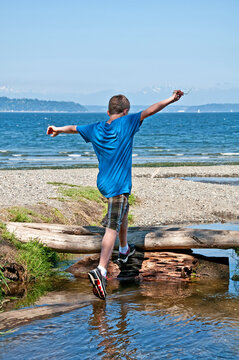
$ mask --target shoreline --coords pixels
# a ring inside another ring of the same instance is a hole
[[[182,168],[189,167],[211,167],[238,166],[239,162],[235,161],[236,162],[161,162],[157,163],[153,162],[143,163],[136,163],[132,164],[132,168],[175,168],[184,167]],[[56,166],[58,165],[46,166],[34,166],[14,167],[10,168],[8,167],[4,168],[0,168],[0,172],[3,171],[16,171],[20,170],[24,171],[33,170],[58,170],[85,169],[98,168],[98,164],[90,164],[86,163],[84,164],[68,165]],[[225,175],[225,177],[230,177],[230,175]]]
[[[131,207],[130,211],[134,218],[134,225],[144,226],[176,224],[208,223],[239,219],[239,186],[205,183],[180,179],[184,176],[191,177],[239,177],[239,165],[234,165],[216,166],[191,166],[158,168],[148,167],[133,167],[132,174],[132,192],[141,201],[136,205]],[[0,190],[1,194],[0,208],[34,205],[43,203],[57,208],[61,208],[61,202],[55,198],[60,197],[56,187],[48,182],[58,182],[76,185],[96,187],[98,168],[78,168],[75,169],[7,170],[0,170]]]

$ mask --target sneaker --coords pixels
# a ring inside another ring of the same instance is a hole
[[[93,291],[94,295],[98,297],[103,300],[105,300],[107,293],[106,291],[107,279],[103,276],[98,268],[92,270],[88,273],[88,277],[93,286]]]
[[[132,256],[135,252],[135,248],[134,244],[130,244],[129,246],[128,244],[128,250],[126,254],[120,253],[119,251],[118,257],[118,261],[122,262],[123,263],[127,263],[129,257]]]

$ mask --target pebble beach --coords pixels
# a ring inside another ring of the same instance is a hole
[[[132,191],[140,200],[138,204],[134,206],[130,210],[134,217],[134,224],[142,226],[176,224],[183,224],[204,223],[233,220],[239,219],[239,186],[207,183],[181,179],[181,177],[239,177],[239,165],[224,165],[222,166],[192,166],[156,168],[146,167],[134,167],[132,179],[133,185]],[[0,208],[18,205],[24,206],[45,203],[56,207],[58,201],[53,198],[58,196],[57,188],[48,182],[59,182],[87,186],[96,186],[97,168],[80,168],[78,169],[51,169],[29,170],[0,170]]]

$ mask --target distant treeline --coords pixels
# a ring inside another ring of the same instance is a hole
[[[167,112],[179,112],[177,111],[184,112],[239,112],[239,104],[222,103],[222,104],[213,103],[211,104],[200,105],[192,106],[181,106],[173,105],[169,107],[166,108]]]
[[[94,105],[88,105],[87,108],[82,105],[78,103],[67,101],[53,101],[34,99],[29,99],[25,98],[21,99],[12,99],[5,97],[0,97],[0,111],[24,111],[33,112],[37,111],[42,112],[88,112],[86,111],[95,112],[107,112],[107,105],[102,106]],[[222,104],[218,104],[209,104],[192,106],[172,105],[167,107],[162,111],[167,112],[239,112],[239,104],[232,104],[228,103]],[[135,112],[140,111],[148,107],[146,105],[133,105],[131,108],[131,112]]]
[[[52,101],[33,99],[29,99],[25,98],[21,99],[12,99],[5,97],[0,97],[0,111],[27,111],[32,112],[30,111],[49,112],[84,112],[88,110],[85,107],[78,103],[65,101]]]

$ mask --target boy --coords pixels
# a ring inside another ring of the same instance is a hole
[[[109,117],[108,121],[100,122],[84,126],[66,126],[62,127],[48,126],[47,133],[54,137],[61,133],[79,133],[86,142],[92,142],[96,154],[99,162],[99,172],[97,178],[97,186],[99,190],[108,200],[108,213],[101,223],[106,228],[102,243],[100,261],[98,267],[87,274],[93,286],[93,293],[101,299],[105,300],[106,296],[106,282],[107,266],[111,257],[117,235],[118,233],[120,242],[118,260],[124,263],[127,263],[129,257],[135,252],[134,245],[128,245],[127,240],[128,216],[128,197],[132,188],[131,179],[133,136],[139,129],[144,119],[160,111],[169,104],[179,100],[185,94],[179,90],[175,90],[170,98],[159,102],[153,105],[141,112],[128,115],[130,104],[127,98],[122,95],[113,96],[109,102],[109,107],[107,113]]]

